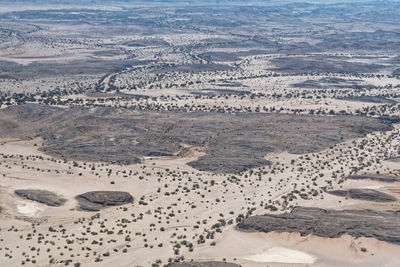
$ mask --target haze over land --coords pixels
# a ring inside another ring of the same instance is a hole
[[[218,266],[400,266],[400,212],[400,1],[128,1],[9,0],[0,2],[0,266],[7,266]]]

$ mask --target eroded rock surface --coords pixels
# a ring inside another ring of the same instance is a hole
[[[322,237],[337,238],[345,234],[348,234],[354,237],[370,237],[383,241],[396,244],[400,244],[400,231],[398,230],[400,226],[400,211],[384,211],[362,210],[345,210],[339,211],[305,207],[296,207],[291,212],[277,215],[269,214],[252,216],[245,219],[237,225],[237,229],[244,231],[274,232],[297,232],[304,236],[310,234]]]
[[[130,194],[126,192],[116,191],[91,191],[93,192],[88,192],[77,196],[76,198],[78,201],[80,209],[88,211],[98,211],[105,207],[122,205],[133,202],[133,198]]]
[[[268,153],[284,150],[296,154],[310,153],[319,151],[350,138],[362,137],[373,131],[386,131],[392,129],[392,124],[398,122],[398,119],[355,116],[316,116],[306,115],[239,113],[233,114],[210,112],[193,112],[189,113],[179,112],[136,111],[130,109],[105,107],[99,108],[71,108],[65,109],[39,105],[27,104],[0,110],[1,122],[8,125],[7,131],[0,131],[0,137],[19,137],[25,139],[40,136],[44,141],[41,150],[50,155],[63,159],[124,164],[132,164],[140,162],[143,157],[154,156],[171,156],[179,153],[182,144],[201,148],[206,154],[188,164],[198,170],[227,173],[235,173],[270,164],[264,157]]]
[[[348,190],[338,190],[328,191],[328,193],[339,196],[346,197],[363,200],[378,202],[392,202],[397,200],[396,198],[390,195],[376,190],[370,189],[352,189]]]
[[[378,176],[360,175],[356,175],[347,177],[348,179],[355,180],[371,180],[381,182],[393,183],[394,182],[400,182],[400,179],[395,177],[385,176]]]
[[[60,206],[64,204],[67,200],[63,198],[52,192],[44,190],[32,190],[26,189],[28,190],[24,190],[20,189],[22,190],[15,190],[15,194],[21,197],[29,200],[36,201],[49,206]]]

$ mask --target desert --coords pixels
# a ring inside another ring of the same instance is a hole
[[[400,60],[400,3],[396,1],[318,0],[253,1],[229,0],[182,1],[96,0],[8,0],[0,2],[0,266],[163,266],[174,267],[357,266],[400,266]]]

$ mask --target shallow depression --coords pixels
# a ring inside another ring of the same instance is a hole
[[[244,257],[242,259],[255,262],[264,263],[269,263],[271,262],[278,263],[305,264],[314,264],[317,258],[309,254],[296,250],[289,249],[282,247],[274,247],[269,249],[262,253]]]
[[[34,217],[35,216],[40,212],[44,209],[43,208],[34,203],[24,202],[20,201],[17,205],[17,211],[22,214],[26,216]]]

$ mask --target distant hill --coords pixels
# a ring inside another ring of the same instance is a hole
[[[66,5],[71,4],[79,4],[83,5],[88,4],[105,4],[144,3],[152,2],[157,3],[189,3],[204,4],[211,3],[209,4],[228,3],[238,3],[249,4],[253,3],[274,4],[306,3],[313,3],[326,4],[346,2],[367,2],[363,0],[4,0],[0,4],[9,3],[15,3],[56,4],[61,4]],[[391,1],[385,1],[388,2],[399,2],[400,0],[393,0]],[[382,3],[382,1],[370,1],[373,2],[378,2]]]

